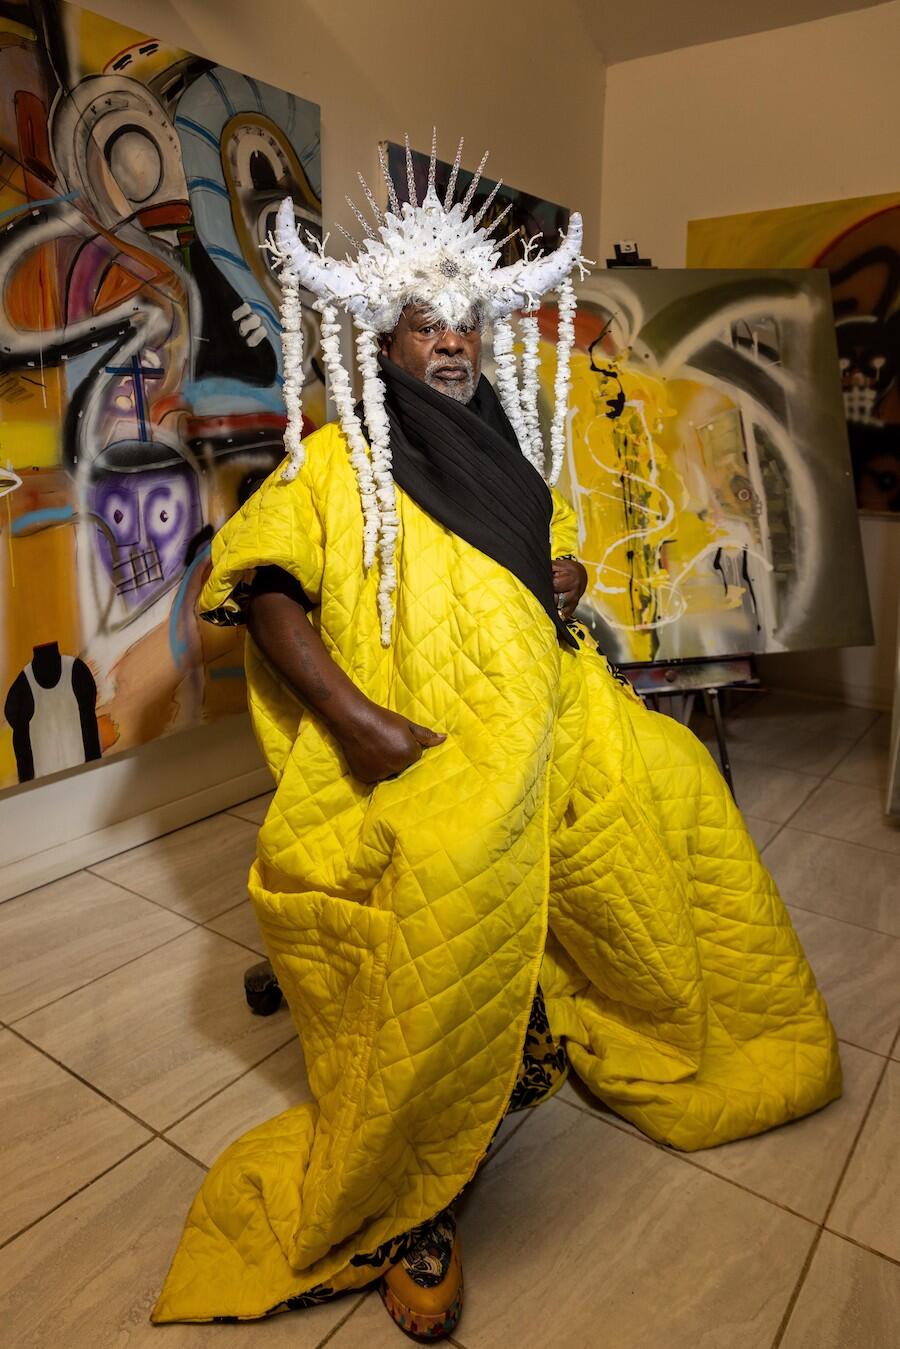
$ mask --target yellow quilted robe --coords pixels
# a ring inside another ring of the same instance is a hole
[[[828,1014],[779,896],[710,755],[687,729],[646,709],[586,640],[578,651],[563,650],[540,604],[513,575],[439,525],[400,492],[397,613],[392,647],[380,646],[376,605],[377,572],[362,572],[362,509],[341,430],[329,425],[308,439],[306,466],[291,485],[274,475],[217,536],[201,609],[218,609],[249,569],[271,562],[291,571],[317,606],[312,615],[334,659],[372,699],[449,736],[398,778],[369,788],[348,776],[336,741],[290,696],[247,641],[251,714],[278,787],[260,834],[249,894],[301,1041],[315,1102],[290,1109],[237,1140],[212,1167],[195,1201],[154,1316],[156,1321],[257,1317],[314,1289],[360,1286],[373,1272],[351,1261],[441,1211],[474,1174],[504,1110],[516,1076],[531,1003],[540,978],[553,1031],[566,1036],[572,1065],[594,1094],[653,1138],[693,1150],[756,1133],[821,1107],[840,1093],[840,1063]],[[554,498],[553,555],[577,548],[572,513],[559,496]]]

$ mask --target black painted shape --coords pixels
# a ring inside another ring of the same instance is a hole
[[[30,726],[36,710],[33,695],[24,669],[10,685],[3,712],[13,732],[13,746],[19,782],[33,781],[35,775]],[[88,665],[77,657],[72,666],[72,687],[79,713],[85,762],[101,759],[102,755],[96,711],[96,683]],[[58,685],[62,672],[62,660],[57,642],[39,644],[33,648],[31,667],[35,680],[41,687],[50,690]]]

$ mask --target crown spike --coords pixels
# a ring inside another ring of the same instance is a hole
[[[488,196],[488,197],[473,219],[473,224],[477,227],[491,206],[502,184],[502,180],[499,180]],[[492,229],[496,227],[496,221],[488,228]],[[502,215],[497,218],[503,219]]]
[[[427,194],[433,194],[435,191],[435,181],[437,154],[437,144],[436,127],[433,128],[428,177]]]
[[[399,215],[400,210],[400,206],[395,187],[388,168],[383,143],[379,142],[378,149],[379,162],[388,193],[388,201],[390,209],[394,214]]]
[[[408,195],[409,203],[414,207],[418,206],[415,184],[412,155],[408,132],[405,135],[405,149]]]
[[[460,137],[450,176],[444,200],[444,210],[449,210],[453,203],[453,196],[455,189],[461,163],[461,159],[464,142],[464,137]]]
[[[512,209],[512,204],[510,201],[504,208],[494,221],[485,229],[485,234],[489,235],[495,231]],[[521,226],[518,228],[521,230]],[[502,245],[496,245],[499,247]]]
[[[365,234],[368,238],[375,238],[375,233],[363,214],[353,201],[348,195],[345,199],[353,214],[364,230]]]
[[[481,160],[476,170],[473,178],[462,201],[463,216],[467,212],[473,199],[485,165],[490,153],[486,151]]]
[[[510,241],[518,236],[522,233],[522,226],[518,226],[496,244],[496,249],[501,250]]]
[[[357,176],[369,206],[378,224],[383,226],[384,222],[384,215],[377,203],[373,194],[361,172],[359,172]]]
[[[338,230],[351,245],[358,250],[361,245],[349,231],[344,228],[339,222],[335,222],[335,225]]]

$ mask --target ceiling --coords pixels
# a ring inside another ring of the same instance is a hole
[[[787,26],[872,7],[886,0],[578,0],[585,19],[606,62],[613,64],[640,57],[714,41]]]

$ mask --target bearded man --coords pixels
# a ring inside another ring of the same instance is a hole
[[[506,1111],[536,1104],[558,1089],[569,1063],[591,1092],[655,1139],[690,1150],[759,1132],[820,1107],[841,1092],[835,1033],[784,908],[712,759],[688,730],[649,710],[613,672],[572,616],[585,585],[572,509],[550,486],[561,465],[574,300],[568,273],[580,260],[580,218],[555,254],[500,268],[498,248],[461,202],[436,197],[433,150],[428,193],[401,206],[387,177],[390,206],[354,262],[336,263],[299,242],[290,201],[279,212],[289,460],[219,533],[200,607],[208,616],[248,622],[247,675],[253,724],[277,784],[248,885],[267,951],[299,1032],[313,1099],[248,1132],[217,1161],[196,1199],[153,1320],[251,1319],[377,1282],[389,1314],[410,1335],[437,1340],[453,1332],[462,1308],[462,1275],[451,1205],[476,1172]],[[323,351],[340,420],[300,442],[299,286],[319,297]],[[551,288],[559,292],[559,368],[546,457],[536,408],[537,319],[523,319],[525,382],[519,387],[509,313],[529,309]],[[354,408],[338,345],[337,304],[356,321],[363,402]],[[480,373],[483,324],[492,323],[498,392]]]

